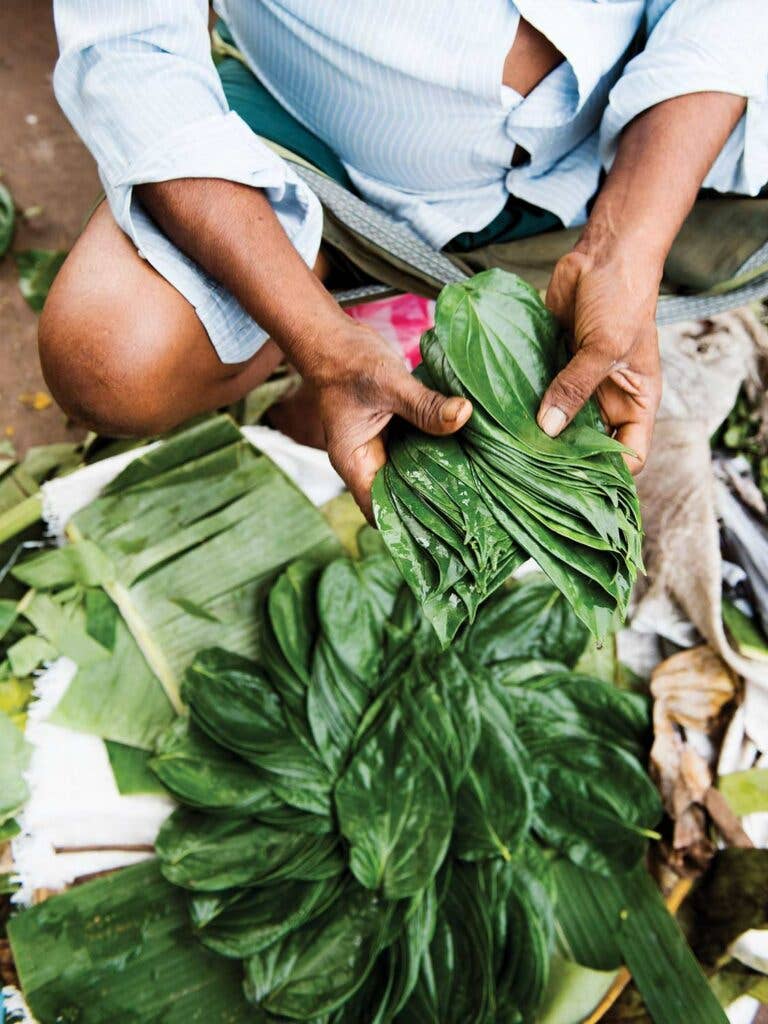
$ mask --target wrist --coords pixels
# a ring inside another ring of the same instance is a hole
[[[371,335],[376,336],[371,328],[357,322],[339,309],[338,315],[323,319],[301,332],[300,339],[293,338],[290,343],[281,346],[300,373],[303,378],[318,388],[338,383],[355,367],[357,358]]]
[[[628,266],[633,275],[650,286],[657,288],[661,281],[667,255],[671,244],[654,230],[646,228],[643,224],[627,223],[613,216],[610,210],[596,208],[589,219],[574,249],[588,257],[591,265],[597,269],[612,266]]]

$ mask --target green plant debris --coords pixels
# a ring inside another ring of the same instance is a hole
[[[768,769],[755,768],[748,770],[730,773],[720,777],[717,785],[733,811],[739,817],[754,813],[768,812]]]
[[[535,423],[539,400],[567,357],[560,329],[534,290],[514,275],[495,269],[443,289],[437,301],[435,327],[421,338],[423,363],[415,373],[440,392],[471,398],[474,411],[469,423],[454,437],[431,438],[400,422],[392,430],[388,444],[389,461],[378,474],[373,487],[374,513],[387,547],[445,646],[466,621],[473,620],[481,603],[530,555],[562,592],[585,624],[597,638],[604,638],[626,610],[632,584],[641,565],[640,512],[633,480],[622,458],[622,447],[603,431],[596,402],[590,401],[558,439],[548,438]]]
[[[21,809],[28,796],[28,789],[23,774],[28,766],[31,749],[27,743],[22,732],[7,715],[0,713],[0,784],[0,827],[9,823]]]
[[[14,258],[17,266],[19,287],[23,296],[32,310],[39,313],[42,309],[53,281],[67,256],[66,252],[50,250],[32,249],[14,253]]]
[[[0,260],[3,257],[10,247],[13,236],[15,224],[15,206],[11,194],[5,185],[0,184]]]

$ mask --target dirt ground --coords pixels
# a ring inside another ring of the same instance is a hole
[[[94,164],[57,105],[50,80],[57,53],[50,0],[2,0],[3,25],[0,34],[0,96],[3,102],[0,123],[0,179],[13,194],[17,210],[17,225],[11,251],[0,263],[0,439],[10,437],[21,454],[31,445],[79,437],[83,432],[72,427],[55,404],[39,412],[24,405],[19,396],[47,390],[41,375],[36,352],[37,317],[20,295],[12,252],[31,248],[70,249],[100,188]]]

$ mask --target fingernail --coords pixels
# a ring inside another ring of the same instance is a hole
[[[545,433],[551,437],[557,437],[566,424],[566,415],[560,408],[553,406],[547,409],[541,418],[540,422],[540,426]]]
[[[441,417],[443,421],[447,423],[454,422],[458,419],[464,408],[465,404],[465,399],[458,397],[452,397],[443,404],[441,411]]]

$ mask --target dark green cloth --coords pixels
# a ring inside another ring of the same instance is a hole
[[[351,191],[355,190],[339,158],[327,144],[302,124],[277,101],[258,78],[237,57],[225,56],[218,62],[217,66],[229,107],[238,113],[254,132],[300,156]],[[536,235],[563,227],[561,221],[553,214],[511,196],[503,210],[484,228],[475,232],[463,232],[449,242],[446,248],[449,252],[464,253],[489,245],[499,244]],[[232,47],[235,43],[226,25],[220,20],[216,27],[219,36]]]

